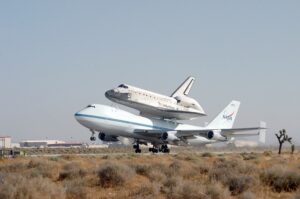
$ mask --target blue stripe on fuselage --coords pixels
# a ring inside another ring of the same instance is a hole
[[[171,131],[175,129],[171,129],[155,126],[139,123],[123,120],[116,119],[112,118],[104,117],[92,115],[82,114],[76,113],[75,116],[84,117],[100,119],[104,120],[113,121],[121,123],[131,124],[140,126],[152,128],[161,130],[166,131]]]

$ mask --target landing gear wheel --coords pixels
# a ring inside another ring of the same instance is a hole
[[[90,130],[92,134],[90,138],[90,141],[96,141],[95,133],[91,128]]]
[[[141,149],[137,149],[136,148],[135,153],[141,153]]]
[[[151,148],[149,148],[149,152],[156,153],[158,153],[159,150],[157,148],[153,147]]]
[[[168,148],[164,150],[163,153],[169,153],[170,152],[170,148],[169,150]]]
[[[170,150],[167,145],[162,145],[160,149],[163,153],[169,153],[170,151]]]
[[[158,149],[157,148],[153,148],[152,152],[154,153],[158,153]]]
[[[141,153],[141,150],[139,146],[139,142],[137,140],[136,144],[133,145],[134,150],[135,148],[135,153]]]

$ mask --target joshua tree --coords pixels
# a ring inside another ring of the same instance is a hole
[[[279,144],[279,150],[278,154],[282,154],[281,153],[282,146],[285,141],[287,141],[291,144],[293,143],[291,142],[292,138],[290,137],[288,137],[288,136],[285,129],[283,129],[279,131],[279,135],[277,134],[275,134],[278,140]]]
[[[293,154],[295,149],[295,145],[293,143],[291,146],[291,154]]]

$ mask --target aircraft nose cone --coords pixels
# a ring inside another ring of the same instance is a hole
[[[80,117],[81,113],[80,114],[81,111],[77,112],[74,114],[75,119],[79,122],[80,121]]]
[[[105,94],[106,97],[109,97],[110,96],[110,92],[108,91],[106,91]]]
[[[85,110],[81,110],[81,111],[75,113],[74,116],[77,122],[82,125],[85,126],[85,125],[89,120],[90,119],[86,117],[86,113],[87,114]]]
[[[108,98],[114,95],[115,94],[115,90],[114,89],[110,89],[112,90],[109,90],[105,92],[105,96]]]

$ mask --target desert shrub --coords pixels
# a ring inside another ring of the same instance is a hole
[[[0,185],[3,184],[5,179],[7,175],[8,174],[0,171]]]
[[[159,163],[155,163],[150,165],[144,164],[131,164],[131,168],[132,168],[135,170],[136,174],[144,176],[148,178],[151,182],[156,181],[154,182],[159,182],[163,181],[166,177],[167,172],[168,174],[168,176],[171,171],[169,171],[170,169],[166,167],[167,166]]]
[[[169,166],[169,168],[175,171],[178,171],[182,166],[182,164],[178,161],[173,161]]]
[[[207,174],[208,173],[210,169],[210,165],[209,165],[206,163],[203,163],[199,164],[199,165],[195,167],[195,170],[199,172],[201,174]]]
[[[73,155],[63,155],[62,154],[61,159],[66,160],[72,160],[76,157]],[[66,153],[64,152],[60,152],[64,154]]]
[[[203,152],[201,156],[204,157],[213,157],[213,154],[209,152],[204,152],[204,154]]]
[[[215,167],[213,168],[209,171],[208,176],[211,182],[212,181],[219,181],[223,183],[224,184],[226,184],[231,176],[235,175],[234,171],[229,169],[219,167],[215,168]]]
[[[300,174],[291,170],[285,169],[287,168],[274,167],[273,168],[267,169],[260,174],[261,181],[265,184],[271,187],[274,191],[278,192],[285,191],[289,192],[297,190],[300,184]]]
[[[294,199],[300,199],[300,189],[298,189],[297,194],[296,192],[293,198]]]
[[[234,159],[230,160],[222,159],[220,159],[216,161],[212,169],[210,169],[209,174],[209,179],[212,180],[220,181],[224,184],[227,184],[229,179],[233,176],[237,176],[241,174],[245,175],[249,175],[254,173],[256,171],[255,167],[251,164],[240,161]]]
[[[18,172],[26,169],[26,163],[22,162],[12,162],[12,163],[5,165],[1,165],[0,167],[0,171],[7,172]]]
[[[169,167],[163,170],[164,172],[168,177],[176,175],[179,175],[182,167],[183,167],[181,162],[177,160],[173,161],[169,166]]]
[[[265,156],[272,156],[272,151],[264,151],[263,154]]]
[[[27,168],[31,171],[30,176],[33,177],[38,177],[40,176],[54,179],[55,178],[57,177],[58,173],[57,164],[56,166],[54,162],[52,162],[45,160],[37,159],[33,159],[28,163]]]
[[[207,185],[206,190],[205,192],[208,197],[208,198],[213,199],[218,199],[229,198],[229,194],[230,195],[227,189],[223,188],[221,184],[217,183],[213,183],[215,184],[211,184]]]
[[[84,177],[87,173],[84,169],[80,168],[80,166],[79,164],[75,162],[70,162],[72,163],[66,164],[63,168],[63,169],[59,174],[59,180],[72,179],[82,177]]]
[[[124,184],[126,180],[128,180],[133,176],[134,172],[132,169],[124,165],[120,165],[113,163],[108,163],[108,164],[101,166],[99,170],[98,169],[99,185],[105,188],[109,187],[113,187],[120,186]]]
[[[53,157],[48,158],[50,159],[48,160],[53,161],[57,162],[59,159],[59,157],[55,156]]]
[[[81,180],[76,179],[76,180],[71,181],[67,181],[64,186],[66,191],[66,198],[69,199],[78,199],[76,198],[84,199],[89,198],[88,191],[86,187],[85,188],[85,183]]]
[[[255,194],[251,193],[253,192],[245,191],[247,192],[242,193],[239,198],[242,199],[255,199],[256,198]]]
[[[180,176],[188,179],[196,175],[197,173],[198,172],[194,170],[189,167],[192,163],[188,163],[188,165],[186,162],[177,160],[175,160],[168,166],[162,167],[164,168],[159,171],[162,171],[167,177],[176,176]]]
[[[149,174],[149,176],[147,176],[151,182],[162,182],[166,179],[166,175],[162,172],[159,170],[153,169]]]
[[[258,155],[254,153],[241,153],[241,155],[244,161],[245,160],[254,160],[258,158]]]
[[[252,185],[254,184],[254,179],[250,176],[234,176],[230,177],[227,183],[229,187],[229,191],[233,194],[231,195],[236,195],[240,194],[245,191]]]
[[[182,180],[181,178],[169,177],[171,178],[167,178],[163,184],[163,188],[160,190],[164,193],[173,193],[173,191],[178,184]]]
[[[184,153],[180,153],[176,155],[175,154],[175,158],[179,160],[189,161],[193,161],[196,160],[195,155],[194,154],[186,153],[182,152]]]
[[[202,187],[191,181],[182,180],[182,178],[177,178],[179,177],[175,178],[168,178],[164,184],[161,190],[162,193],[166,195],[166,198],[177,199],[198,199],[207,198],[207,195],[202,192]]]
[[[247,190],[250,186],[255,184],[257,182],[250,176],[249,175],[251,174],[255,171],[250,163],[246,164],[244,162],[236,160],[227,160],[221,159],[216,162],[214,166],[209,172],[208,176],[211,182],[212,181],[217,181],[221,182],[224,186],[228,186],[229,190],[230,191],[232,195],[237,195]]]
[[[49,179],[40,177],[36,178],[25,178],[19,175],[13,174],[14,175],[9,175],[5,180],[5,181],[0,188],[0,198],[11,199],[37,199],[41,198],[50,199],[59,198],[63,198],[65,197],[65,193],[63,189],[51,181]]]
[[[155,195],[159,194],[158,193],[158,187],[157,187],[152,183],[147,183],[143,184],[136,189],[132,190],[129,195],[132,198],[143,198],[147,196],[151,196],[152,199]]]
[[[138,164],[134,166],[135,170],[136,173],[140,175],[142,175],[148,177],[150,176],[152,170],[150,166],[148,165],[142,164]]]

